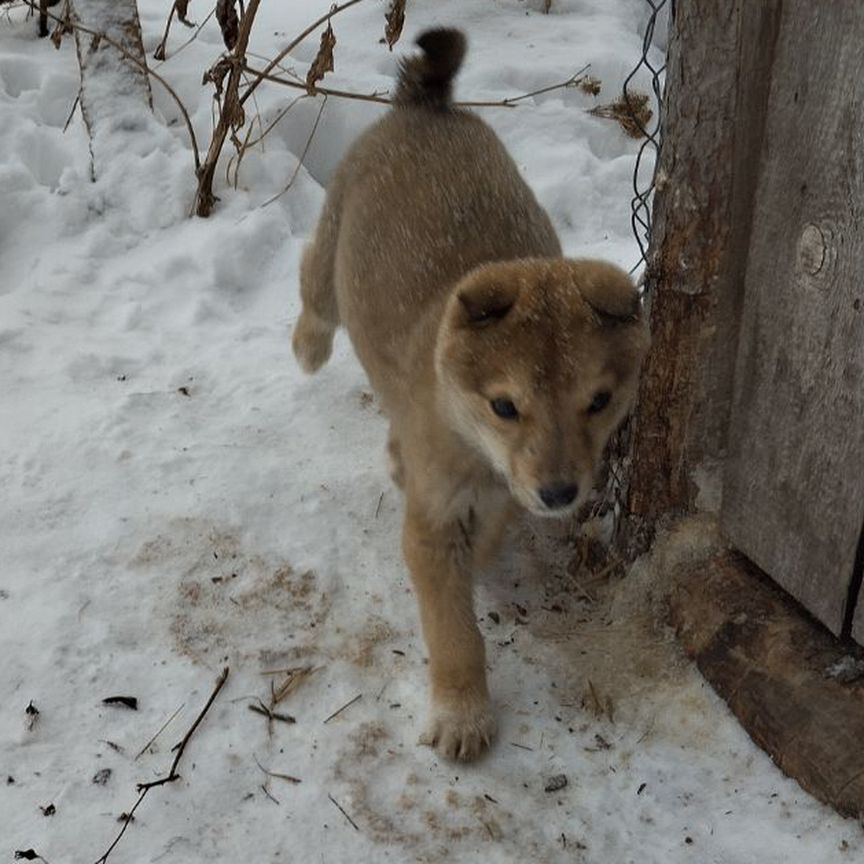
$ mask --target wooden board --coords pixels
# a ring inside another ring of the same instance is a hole
[[[769,753],[777,765],[813,795],[848,816],[860,818],[864,812],[864,678],[860,673],[864,650],[852,651],[832,638],[742,557],[733,553],[696,564],[671,580],[670,612],[677,634],[707,680],[725,701],[755,742]]]
[[[73,0],[72,7],[75,22],[98,34],[105,34],[113,42],[122,47],[122,52],[98,36],[76,29],[75,37],[81,75],[80,99],[82,112],[90,137],[94,177],[118,149],[128,145],[129,136],[142,133],[152,106],[151,92],[142,40],[136,0]]]
[[[783,4],[775,55],[746,277],[722,510],[723,527],[733,542],[836,634],[848,623],[847,602],[858,541],[864,519],[864,198],[864,5],[851,3],[837,4],[829,15],[808,0],[789,0]]]

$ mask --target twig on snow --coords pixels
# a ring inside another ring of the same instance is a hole
[[[360,693],[331,714],[323,722],[323,724],[327,724],[361,699],[363,694]]]
[[[95,864],[106,864],[108,858],[123,836],[130,823],[134,820],[134,813],[152,788],[177,780],[179,776],[176,770],[190,740],[227,680],[229,668],[225,667],[218,679],[211,694],[204,707],[184,737],[175,747],[176,755],[167,776],[156,781],[138,784],[139,798],[131,809],[122,817],[122,826],[117,836],[104,853],[96,860]]]
[[[133,761],[137,761],[156,740],[167,727],[180,712],[186,704],[182,703],[167,719],[159,729],[145,745],[141,749],[135,756]]]
[[[319,671],[321,667],[314,667],[310,665],[302,667],[296,667],[285,671],[286,678],[277,688],[271,683],[271,704],[274,705],[278,704],[297,689],[309,676]]]
[[[328,793],[328,797],[331,802],[335,805],[354,829],[359,832],[360,830],[358,826],[351,817],[339,803],[335,799],[332,795]]]
[[[267,788],[266,783],[260,785],[261,790],[262,790],[267,798],[277,805],[281,805],[280,804],[279,800],[274,797]]]
[[[269,770],[263,766],[253,753],[253,757],[258,767],[267,777],[281,779],[295,785],[302,783],[301,779],[294,776],[272,771]]]
[[[248,705],[249,710],[260,714],[268,718],[268,721],[278,720],[287,724],[295,724],[297,719],[290,715],[275,712],[258,699],[258,704],[252,704]]]

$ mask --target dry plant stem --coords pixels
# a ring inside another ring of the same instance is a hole
[[[329,12],[318,19],[308,27],[274,58],[268,64],[262,72],[252,72],[257,76],[239,101],[242,106],[259,85],[281,62],[286,56],[310,34],[323,24],[330,21],[333,16],[357,4],[363,0],[349,0],[345,4],[332,6]]]
[[[280,805],[280,801],[273,796],[268,789],[266,783],[259,786],[267,798],[277,805]]]
[[[231,156],[225,170],[225,179],[226,185],[232,186],[236,191],[239,181],[239,171],[244,156],[249,147],[249,141],[254,130],[255,121],[254,118],[247,128],[243,141],[239,142],[235,141],[236,153]],[[234,169],[234,179],[232,185],[231,176],[231,172],[232,166]],[[259,127],[262,126],[258,117]]]
[[[271,771],[264,767],[253,753],[253,758],[259,768],[267,777],[281,779],[292,784],[298,784],[302,782],[301,779],[287,774]]]
[[[156,740],[179,713],[186,704],[182,703],[168,718],[159,729],[141,749],[136,755],[133,761],[137,761]]]
[[[264,138],[294,106],[303,99],[310,98],[309,94],[305,93],[297,96],[284,109],[280,110],[274,119],[264,128],[259,137],[249,142],[246,148],[252,148],[262,141]]]
[[[271,693],[272,705],[278,704],[297,689],[307,678],[319,670],[320,667],[305,666],[292,669],[286,673],[286,679],[276,688],[271,681]]]
[[[277,720],[289,724],[295,724],[297,719],[292,716],[276,712],[266,706],[259,700],[259,704],[252,704],[248,705],[249,710],[266,717],[270,720]]]
[[[528,93],[495,101],[467,101],[455,102],[456,106],[466,108],[491,107],[514,107],[520,102],[542,94],[565,88],[577,86],[583,79],[584,74],[590,67],[589,63],[572,76],[564,81],[553,84]],[[377,93],[367,94],[341,90],[326,87],[316,86],[316,94],[376,103],[386,105],[392,104],[392,100],[388,97]],[[265,70],[258,70],[246,65],[245,71],[262,79],[285,86],[306,91],[305,83],[290,80],[271,74]]]
[[[229,672],[229,668],[225,666],[206,704],[182,740],[175,746],[176,754],[168,776],[158,781],[138,785],[138,790],[144,790],[176,780],[180,776],[175,772],[188,743],[226,682]]]
[[[162,39],[153,54],[154,58],[160,61],[164,61],[166,59],[165,52],[166,47],[171,25],[176,11],[176,2],[172,4],[165,27]]]
[[[49,18],[60,24],[66,24],[74,29],[87,34],[112,47],[161,84],[171,96],[182,114],[191,142],[196,172],[200,171],[200,159],[197,142],[191,120],[185,107],[176,92],[163,77],[151,69],[137,57],[103,32],[96,31],[74,20],[65,21],[65,19],[50,12],[46,12]],[[25,5],[29,6],[34,12],[38,10],[38,0],[24,0]]]
[[[355,830],[359,832],[360,830],[358,826],[351,817],[339,803],[335,799],[332,795],[328,793],[328,798],[338,809]]]
[[[315,95],[331,96],[388,105],[392,103],[388,97],[377,93],[367,94],[338,90],[326,87],[316,86]],[[258,70],[247,65],[245,71],[263,80],[289,87],[302,90],[308,94],[308,90],[305,83],[282,78],[262,70]]]
[[[241,20],[237,42],[231,55],[232,63],[218,119],[205,160],[198,170],[198,187],[193,211],[200,217],[206,217],[210,215],[216,199],[212,190],[216,167],[223,145],[231,130],[232,120],[241,109],[244,101],[251,94],[254,84],[250,84],[241,100],[239,93],[239,87],[245,64],[245,54],[252,26],[261,0],[251,0]]]
[[[80,101],[80,94],[78,94],[75,99],[65,122],[62,130],[64,134],[66,133],[78,106]]]
[[[170,60],[175,57],[193,42],[195,41],[203,28],[214,15],[215,13],[215,6],[197,26],[191,36],[176,49],[172,54]],[[168,58],[161,61],[160,64],[166,62]]]
[[[105,852],[96,860],[95,864],[106,864],[108,858],[121,839],[132,820],[135,812],[146,796],[150,789],[178,779],[176,769],[188,743],[226,682],[229,672],[229,668],[225,667],[220,675],[206,704],[180,743],[174,748],[177,752],[168,775],[160,780],[149,783],[138,784],[139,798],[131,809],[125,815],[122,826],[117,836]]]
[[[284,72],[298,81],[302,81],[292,67],[287,67],[280,62],[276,65],[280,71]],[[266,56],[247,50],[247,57],[262,61],[265,63],[270,63],[270,58]]]
[[[257,101],[257,97],[253,98],[256,114],[252,121],[248,125],[243,141],[238,143],[236,136],[232,136],[236,150],[236,154],[232,155],[226,168],[226,184],[231,185],[230,175],[232,166],[234,167],[234,177],[233,186],[236,191],[239,181],[239,171],[244,157],[251,146],[250,141],[257,120],[259,130],[263,130],[260,108]],[[260,141],[263,137],[263,132],[256,140]],[[243,81],[248,84],[244,71]]]
[[[323,722],[325,725],[361,699],[363,694],[362,693],[357,695],[327,717]]]
[[[318,113],[303,150],[298,160],[294,170],[286,186],[278,193],[266,201],[262,206],[267,206],[275,201],[289,190],[296,179],[302,165],[310,148],[318,127],[328,97],[325,95],[320,105]]]

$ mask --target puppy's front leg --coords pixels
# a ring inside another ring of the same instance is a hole
[[[409,500],[403,534],[403,548],[417,594],[424,636],[429,654],[432,712],[431,726],[422,741],[434,746],[444,757],[466,761],[473,760],[488,746],[495,732],[495,721],[491,711],[485,673],[485,651],[474,613],[471,580],[473,527],[459,521],[439,526],[434,525]]]

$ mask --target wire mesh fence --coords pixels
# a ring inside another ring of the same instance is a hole
[[[633,175],[633,197],[631,201],[631,226],[640,251],[640,259],[630,272],[635,272],[642,265],[648,266],[648,250],[651,238],[652,220],[651,212],[658,159],[662,137],[663,115],[663,78],[666,67],[665,62],[658,66],[650,58],[657,52],[653,49],[658,26],[667,26],[667,22],[674,16],[675,0],[645,0],[650,10],[643,37],[642,51],[638,62],[625,80],[623,86],[623,95],[628,108],[644,137],[636,158]],[[646,126],[641,122],[633,101],[637,95],[632,83],[644,70],[649,74],[652,94],[655,104],[651,119]],[[654,158],[653,167],[648,177],[645,169],[647,156],[652,149]]]

